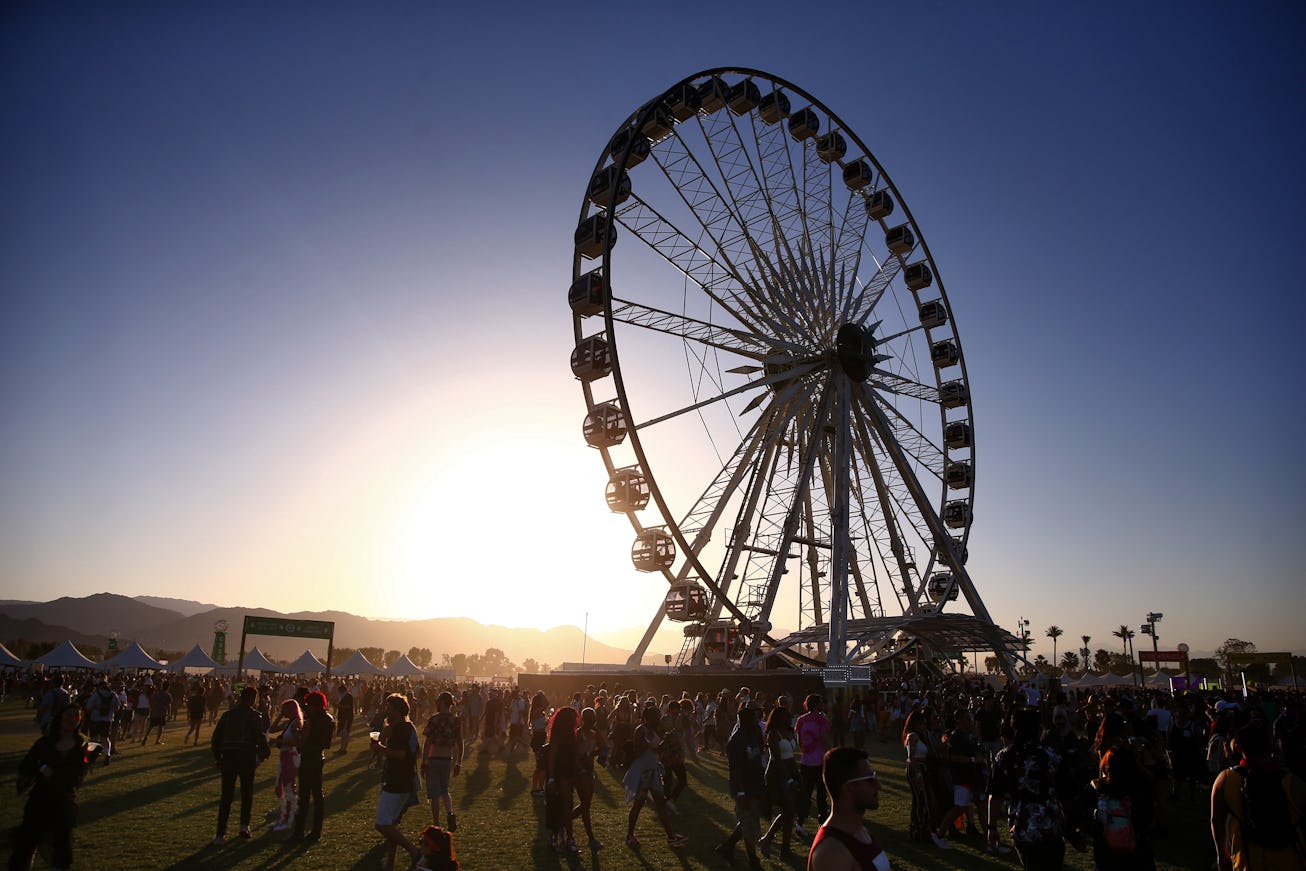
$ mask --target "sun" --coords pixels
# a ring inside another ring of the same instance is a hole
[[[576,437],[537,432],[479,434],[441,451],[405,485],[392,528],[377,601],[392,616],[412,619],[453,616],[469,617],[485,624],[546,629],[561,625],[581,626],[588,618],[591,629],[624,628],[645,623],[666,591],[662,579],[636,573],[628,557],[633,534],[626,518],[609,513],[602,498],[606,477],[597,456]]]

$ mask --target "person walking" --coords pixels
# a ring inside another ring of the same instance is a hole
[[[1211,830],[1217,852],[1219,871],[1299,871],[1305,866],[1300,850],[1306,838],[1302,820],[1306,812],[1306,781],[1285,769],[1274,759],[1270,736],[1263,723],[1253,721],[1237,731],[1232,742],[1233,756],[1240,760],[1215,778],[1211,794]]]
[[[801,754],[799,762],[803,800],[810,807],[812,794],[815,790],[818,819],[824,819],[829,813],[827,796],[821,786],[822,769],[824,754],[832,745],[832,728],[829,720],[823,712],[823,697],[814,693],[808,695],[804,702],[805,713],[796,720],[795,727],[799,742]]]
[[[314,841],[320,840],[325,811],[323,786],[325,753],[332,742],[335,730],[335,722],[326,709],[328,704],[325,694],[319,691],[314,691],[307,694],[305,701],[305,726],[299,741],[300,762],[297,806],[294,818],[293,838]],[[312,825],[306,836],[305,831],[310,803],[312,807]]]
[[[1062,796],[1073,792],[1063,760],[1054,750],[1040,742],[1041,720],[1039,710],[1025,707],[1013,715],[1014,744],[998,753],[990,793],[987,819],[992,821],[1002,817],[1000,804],[1005,803],[1012,841],[1023,868],[1033,871],[1056,871],[1064,866],[1065,849]]]
[[[735,803],[736,823],[730,835],[714,849],[729,862],[733,861],[734,847],[741,839],[744,843],[750,871],[760,871],[761,867],[758,857],[758,845],[761,835],[761,817],[768,813],[765,772],[763,757],[764,740],[758,720],[758,711],[750,704],[746,704],[738,709],[737,724],[726,744],[730,791]]]
[[[244,839],[251,839],[250,824],[255,769],[269,754],[268,744],[261,720],[253,709],[257,694],[255,687],[247,685],[240,691],[238,704],[222,715],[212,733],[210,745],[217,765],[221,773],[221,790],[216,833],[213,843],[217,845],[224,844],[236,780],[240,780],[240,836]]]
[[[831,813],[816,832],[808,857],[808,871],[890,871],[889,858],[878,841],[866,826],[864,813],[879,808],[880,782],[864,751],[856,748],[839,747],[829,751],[824,757],[822,779],[832,803]]]
[[[86,742],[80,731],[83,713],[80,707],[68,704],[49,723],[45,734],[35,742],[19,765],[18,790],[20,794],[30,787],[31,792],[24,808],[22,820],[12,837],[12,850],[8,866],[11,871],[28,871],[41,840],[48,838],[52,846],[51,861],[54,868],[70,868],[73,860],[73,831],[77,815],[76,793],[96,755],[93,747]]]
[[[796,812],[796,804],[800,789],[800,774],[798,766],[798,740],[792,725],[792,716],[788,708],[777,706],[771,710],[766,722],[765,739],[769,751],[765,774],[766,784],[771,803],[780,809],[759,841],[765,851],[778,832],[781,839],[781,856],[786,859],[792,857],[791,840]]]
[[[673,830],[666,805],[664,787],[659,758],[659,749],[664,737],[658,730],[661,714],[655,704],[644,708],[641,724],[635,728],[632,737],[633,757],[623,779],[627,801],[630,805],[625,843],[633,851],[641,848],[635,833],[637,821],[645,802],[652,799],[659,820],[666,834],[669,847],[679,847],[689,842],[687,838]]]
[[[356,712],[356,704],[354,696],[348,684],[343,684],[336,708],[336,715],[337,733],[339,740],[339,746],[336,753],[342,755],[347,753]]]
[[[426,724],[421,767],[425,781],[434,824],[439,825],[439,812],[442,804],[447,816],[447,832],[457,832],[457,817],[453,810],[451,794],[451,779],[460,773],[464,750],[462,721],[453,711],[454,702],[452,693],[444,691],[436,699],[436,711]]]
[[[414,792],[419,748],[418,735],[409,718],[410,707],[406,698],[398,693],[392,693],[384,699],[385,727],[384,740],[373,736],[372,745],[382,759],[382,781],[374,827],[386,841],[386,871],[394,871],[397,850],[402,847],[412,858],[418,856],[418,848],[405,837],[398,826]]]

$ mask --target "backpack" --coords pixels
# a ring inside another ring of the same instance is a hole
[[[96,712],[103,718],[107,718],[112,714],[118,698],[110,691],[97,689],[96,694],[96,699],[97,703]]]
[[[1132,820],[1132,809],[1129,797],[1118,798],[1104,795],[1098,799],[1098,817],[1103,827],[1103,837],[1109,850],[1119,853],[1132,853],[1137,847],[1137,835]]]
[[[1291,817],[1290,805],[1286,798],[1282,783],[1285,772],[1278,768],[1264,769],[1240,768],[1241,782],[1240,791],[1243,814],[1239,821],[1244,839],[1270,850],[1284,849],[1295,845],[1297,836]]]

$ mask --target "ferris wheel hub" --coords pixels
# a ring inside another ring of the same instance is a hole
[[[848,377],[858,382],[867,381],[876,361],[876,341],[873,336],[873,331],[855,323],[849,322],[840,327],[837,333],[835,352],[841,366]]]

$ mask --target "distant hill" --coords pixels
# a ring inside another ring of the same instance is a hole
[[[143,595],[132,597],[137,601],[153,606],[178,612],[188,617],[218,608],[217,605],[188,600]]]
[[[335,622],[335,644],[339,647],[375,646],[407,652],[410,647],[429,648],[433,653],[433,665],[441,662],[441,655],[484,653],[487,648],[496,647],[519,666],[528,658],[556,667],[565,661],[580,661],[583,647],[587,662],[624,663],[631,650],[607,645],[591,637],[587,643],[578,627],[566,626],[546,630],[486,626],[468,618],[440,618],[417,621],[380,621],[337,611],[283,613],[261,608],[213,607],[188,615],[181,611],[199,603],[147,597],[147,602],[109,592],[81,598],[66,597],[44,603],[0,604],[0,641],[21,637],[31,640],[60,641],[66,639],[105,647],[109,632],[118,631],[123,644],[138,640],[146,649],[186,650],[198,642],[205,651],[212,645],[214,623],[220,619],[228,620],[227,652],[233,659],[240,645],[240,633],[245,615]],[[298,656],[307,647],[324,654],[324,643],[268,636],[248,638],[247,647],[258,646],[274,658],[288,660]]]

